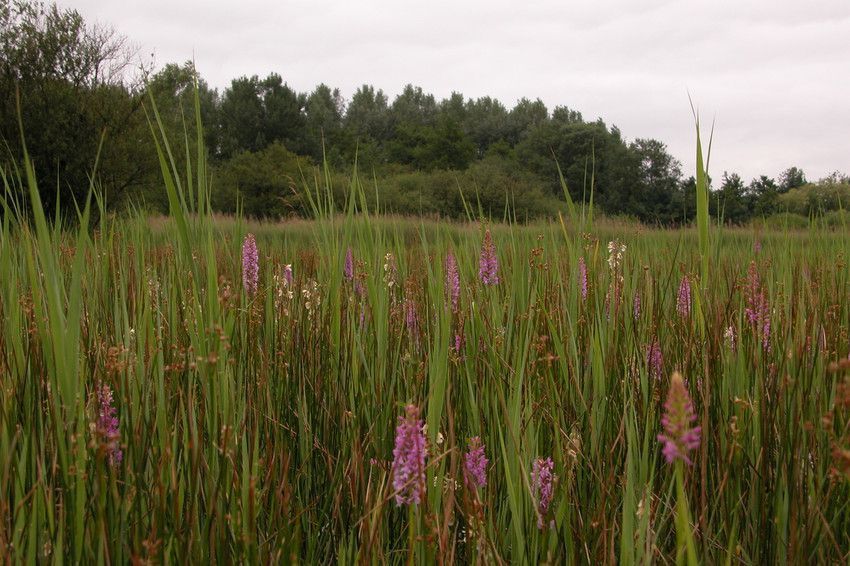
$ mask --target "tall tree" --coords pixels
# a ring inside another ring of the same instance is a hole
[[[751,208],[753,212],[756,216],[767,216],[777,211],[779,203],[778,199],[779,191],[778,187],[773,179],[761,174],[758,178],[752,180],[747,189],[747,193],[752,203]]]
[[[390,115],[391,125],[396,128],[420,127],[434,125],[437,115],[437,104],[433,95],[425,93],[421,88],[408,84],[393,102],[390,108]]]
[[[258,76],[247,77],[243,76],[232,80],[229,88],[225,89],[222,98],[219,111],[220,119],[220,157],[229,158],[243,151],[257,151],[266,145],[267,141],[263,133],[264,110],[260,82]]]
[[[438,116],[442,117],[446,117],[457,124],[464,125],[467,120],[467,107],[463,95],[458,92],[453,92],[449,98],[441,100],[438,106]]]
[[[582,115],[580,112],[571,109],[565,106],[557,106],[552,113],[552,121],[557,123],[570,124],[580,124],[584,122]]]
[[[779,178],[778,189],[780,193],[785,193],[792,189],[805,185],[807,182],[805,175],[802,169],[793,166],[782,172]]]
[[[520,142],[532,129],[545,123],[548,117],[548,111],[545,105],[539,98],[533,101],[526,98],[522,98],[511,111],[508,118],[508,124],[507,141],[513,146]]]
[[[354,94],[347,108],[344,122],[346,127],[355,137],[364,139],[385,140],[389,135],[387,118],[388,100],[382,90],[376,90],[370,85],[362,85]]]
[[[475,146],[477,157],[483,157],[491,146],[497,142],[507,140],[509,126],[508,122],[509,114],[507,109],[497,100],[490,97],[483,97],[468,101],[466,105],[466,120],[464,126],[465,131]]]
[[[349,142],[343,138],[343,116],[345,109],[344,101],[338,89],[331,90],[328,86],[321,84],[306,98],[304,122],[306,153],[319,162],[324,156],[326,152],[333,152],[335,156],[341,156],[344,149]],[[336,157],[332,161],[336,161],[340,158]]]
[[[519,163],[539,175],[548,182],[552,194],[559,195],[561,191],[556,163],[560,165],[573,200],[589,199],[592,186],[594,190],[596,204],[608,212],[615,214],[628,213],[629,193],[637,178],[635,158],[621,138],[599,121],[592,123],[575,123],[547,120],[530,129],[516,149]]]
[[[242,151],[256,152],[275,142],[281,142],[290,150],[298,152],[306,152],[304,107],[306,103],[306,97],[302,94],[297,93],[284,83],[280,75],[273,73],[261,81],[258,76],[236,78],[232,81],[230,87],[223,94],[220,111],[221,157],[228,158]]]
[[[637,139],[628,146],[634,156],[637,167],[637,177],[629,194],[631,212],[645,221],[664,223],[672,221],[678,213],[675,197],[681,182],[681,163],[667,152],[665,144],[655,139]]]
[[[741,224],[750,218],[751,213],[746,195],[746,187],[740,176],[736,173],[731,173],[724,172],[722,178],[721,185],[717,195],[717,205],[720,209],[715,213],[722,216],[725,223],[736,224]]]
[[[263,110],[263,120],[261,128],[266,144],[274,142],[281,142],[288,148],[297,153],[305,153],[305,118],[304,113],[306,102],[306,96],[298,93],[288,86],[277,73],[272,73],[260,84]]]
[[[11,155],[2,154],[0,161],[21,159],[17,99],[19,93],[21,104],[20,113],[29,152],[35,166],[45,206],[50,213],[57,196],[72,211],[72,201],[85,199],[102,134],[111,142],[137,126],[141,115],[141,81],[146,68],[134,68],[135,53],[125,38],[109,28],[87,24],[78,12],[39,2],[0,0],[0,136],[12,151]],[[107,143],[101,156],[101,171],[109,171],[107,190],[122,189],[132,183],[137,173],[129,162],[131,158],[119,144]]]
[[[441,115],[435,127],[426,127],[422,129],[424,143],[414,149],[414,165],[422,169],[449,169],[462,170],[468,167],[474,156],[474,144],[468,138],[458,122],[449,115]]]
[[[161,118],[168,122],[169,130],[179,134],[186,128],[190,134],[190,138],[195,139],[194,101],[197,87],[206,147],[214,155],[218,153],[220,142],[218,109],[219,105],[219,96],[217,90],[211,88],[208,84],[198,73],[193,62],[188,61],[181,65],[171,63],[166,65],[147,80],[147,87],[156,102]]]

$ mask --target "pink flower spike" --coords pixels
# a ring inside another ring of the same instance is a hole
[[[96,431],[105,446],[108,461],[110,465],[114,467],[119,465],[122,461],[123,457],[123,453],[120,447],[120,439],[119,420],[117,414],[117,410],[114,404],[113,393],[109,385],[103,384],[97,388],[97,394],[99,409]]]
[[[688,465],[693,464],[687,453],[699,447],[701,438],[701,427],[691,427],[692,423],[697,419],[690,396],[680,373],[674,371],[667,398],[664,404],[665,411],[661,421],[664,433],[657,436],[658,440],[663,444],[662,452],[668,464],[672,464],[677,460],[681,460]]]
[[[425,463],[427,454],[426,441],[423,429],[424,423],[419,417],[419,409],[412,404],[407,406],[404,417],[400,416],[396,430],[395,445],[393,452],[393,489],[397,492],[395,498],[397,505],[419,504],[425,488]]]
[[[479,264],[479,276],[482,282],[486,286],[498,285],[500,281],[498,274],[499,266],[495,248],[490,231],[486,230],[481,250]]]
[[[464,455],[464,475],[465,483],[468,488],[473,489],[486,486],[487,481],[486,474],[488,463],[485,453],[485,446],[477,436],[470,439],[468,452]]]
[[[249,233],[245,238],[243,242],[242,253],[243,275],[243,284],[245,291],[250,295],[257,293],[259,282],[259,260],[258,251],[254,235]]]
[[[662,377],[663,367],[663,357],[659,342],[656,337],[647,349],[647,365],[650,377],[654,379],[659,379]]]
[[[457,262],[455,257],[450,250],[446,257],[445,267],[446,269],[446,292],[452,307],[452,312],[458,312],[460,292],[460,281]]]
[[[532,467],[531,481],[533,494],[537,501],[538,529],[543,530],[546,523],[544,518],[547,516],[554,494],[554,485],[556,477],[554,474],[554,463],[551,457],[546,458],[539,458],[534,461]]]
[[[354,261],[352,249],[349,247],[346,252],[344,264],[344,268],[343,273],[345,278],[349,280],[353,280],[355,275],[354,268]]]
[[[579,258],[578,265],[578,271],[579,287],[582,301],[586,301],[588,293],[588,286],[587,267],[584,258]]]

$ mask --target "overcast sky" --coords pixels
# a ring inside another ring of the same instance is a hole
[[[110,24],[148,54],[154,53],[157,66],[194,58],[203,78],[221,90],[236,76],[278,72],[295,90],[310,91],[320,82],[339,88],[347,99],[363,82],[375,85],[393,98],[409,82],[442,99],[455,90],[467,97],[494,96],[510,108],[520,97],[541,98],[551,110],[560,104],[581,111],[587,121],[599,117],[620,128],[626,138],[653,137],[665,142],[690,175],[694,166],[694,128],[687,92],[698,106],[706,131],[715,120],[715,133],[709,172],[716,180],[724,170],[737,171],[747,180],[763,172],[773,177],[792,164],[801,167],[813,181],[836,169],[850,173],[850,0],[678,0],[518,1],[296,0],[59,0],[60,5],[77,9],[89,21]]]

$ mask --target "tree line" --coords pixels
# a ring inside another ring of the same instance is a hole
[[[695,213],[695,184],[661,141],[647,138],[626,139],[618,128],[601,120],[585,120],[580,112],[562,105],[549,109],[542,101],[523,98],[510,108],[492,97],[466,98],[459,92],[441,100],[411,84],[392,99],[372,85],[362,85],[346,100],[339,90],[321,83],[310,92],[295,91],[279,74],[237,77],[222,91],[210,87],[190,63],[168,64],[155,72],[151,64],[142,64],[128,40],[110,28],[87,24],[77,11],[37,2],[0,0],[0,134],[7,145],[1,165],[10,172],[21,159],[19,113],[27,147],[37,169],[43,201],[66,207],[87,195],[93,163],[99,160],[95,181],[114,208],[131,204],[162,212],[167,210],[156,153],[149,133],[155,99],[157,113],[176,148],[195,138],[193,112],[196,83],[206,144],[213,173],[213,206],[221,212],[234,212],[238,207],[249,216],[276,218],[308,212],[300,191],[315,177],[315,167],[328,164],[334,190],[345,192],[355,166],[362,181],[375,187],[366,191],[373,204],[388,212],[457,218],[465,216],[464,198],[497,218],[507,209],[519,220],[556,214],[565,204],[558,168],[574,201],[589,201],[592,190],[594,205],[607,214],[630,216],[650,224],[673,225],[691,222]],[[804,215],[834,204],[821,194],[839,195],[848,178],[838,174],[817,184],[808,183],[802,170],[791,166],[775,180],[763,175],[747,184],[735,173],[724,174],[712,197],[712,213],[733,224],[790,210]],[[194,151],[175,151],[178,162]],[[840,189],[823,190],[827,183]]]

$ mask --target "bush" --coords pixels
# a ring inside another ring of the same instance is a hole
[[[787,212],[783,213],[776,213],[764,218],[754,219],[751,223],[754,227],[769,228],[780,230],[787,229],[804,229],[809,227],[810,222],[808,217],[792,212]]]
[[[243,152],[224,162],[218,169],[213,185],[212,205],[217,211],[232,213],[236,211],[237,200],[241,202],[244,214],[251,217],[266,218],[278,218],[293,214],[306,215],[310,212],[308,203],[302,195],[303,187],[302,174],[310,178],[315,165],[307,158],[298,156],[288,150],[281,143],[275,143],[257,152]]]
[[[843,229],[850,225],[850,212],[843,210],[834,210],[823,215],[823,224],[830,228],[837,229]]]
[[[516,167],[509,159],[496,155],[491,155],[474,163],[465,171],[437,170],[428,172],[414,171],[395,173],[377,181],[381,210],[389,213],[440,216],[459,219],[466,218],[465,201],[474,217],[480,213],[493,218],[502,218],[507,204],[511,214],[521,221],[555,215],[564,207],[564,203],[546,193],[542,182],[535,176]],[[367,191],[367,198],[372,198],[371,191]]]
[[[814,214],[819,214],[839,209],[850,205],[850,184],[838,182],[823,181],[818,183],[807,184],[789,191],[779,197],[780,208],[799,214],[807,216]]]
[[[556,215],[558,211],[565,209],[565,203],[552,196],[544,186],[544,182],[534,175],[517,167],[512,161],[495,155],[491,155],[473,164],[461,177],[461,183],[468,198],[474,199],[476,191],[484,213],[494,217],[501,217],[507,203],[518,221]]]
[[[453,218],[463,217],[463,206],[457,186],[459,174],[451,171],[437,170],[429,172],[406,172],[396,174],[377,180],[380,210],[384,212],[406,215],[442,215]],[[370,206],[374,207],[372,191],[367,191],[367,196],[370,200]]]

